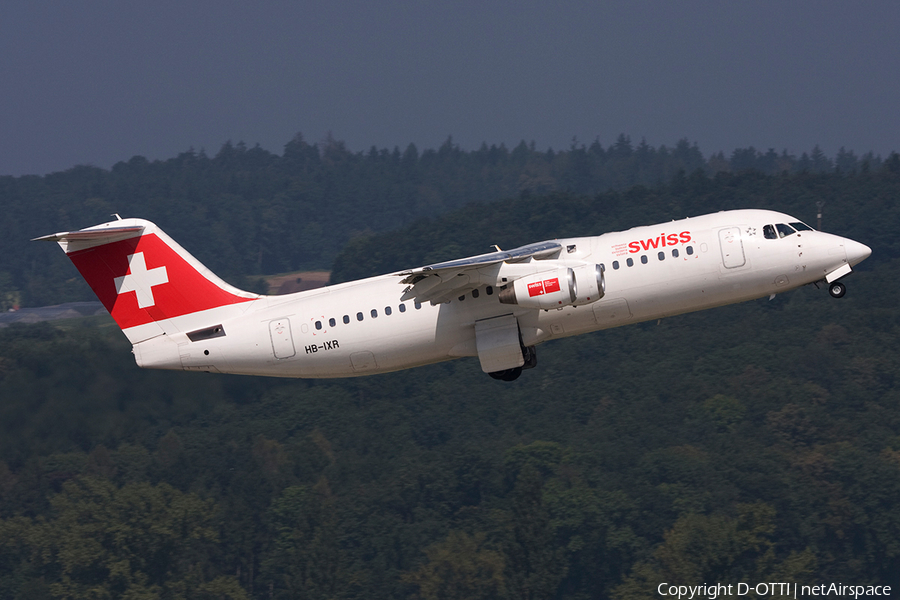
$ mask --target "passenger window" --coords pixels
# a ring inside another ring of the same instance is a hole
[[[777,239],[778,237],[776,233],[773,225],[768,224],[763,227],[764,237],[766,239]]]
[[[472,291],[472,295],[473,299],[479,297],[479,290],[477,289],[473,289]]]
[[[317,330],[321,330],[322,328],[322,322],[320,321],[316,321],[315,323],[315,327]]]
[[[418,310],[422,308],[422,304],[418,301],[415,301],[414,304],[415,308]]]
[[[467,296],[463,295],[459,297],[458,298],[459,301],[464,301],[466,297]]]
[[[781,238],[786,237],[797,232],[792,228],[786,224],[780,223],[776,225],[776,227]]]
[[[665,253],[661,251],[658,254],[658,259],[661,261],[665,260]]]
[[[334,318],[330,318],[329,321],[329,326],[333,328],[334,327],[336,326],[336,321]]]
[[[377,318],[378,314],[376,309],[372,309],[370,312],[372,318]]]
[[[349,315],[344,315],[343,318],[343,323],[345,324],[349,324],[350,320],[350,319]]]
[[[800,222],[793,222],[789,225],[798,231],[813,231],[813,229],[804,223]]]
[[[491,295],[493,294],[493,290],[492,286],[488,285],[485,290],[487,295]]]
[[[642,255],[641,258],[641,262],[642,264],[646,264],[648,263],[648,259],[646,255]]]
[[[628,267],[632,267],[634,264],[634,262],[632,258],[628,258],[626,261],[626,263]]]
[[[384,310],[385,315],[389,316],[392,314],[392,310],[390,306],[386,306]]]
[[[405,304],[401,303],[398,308],[400,313],[404,313],[406,310]]]
[[[687,246],[686,248],[686,252],[688,255],[692,255],[693,254],[693,250],[692,246]]]
[[[614,270],[618,270],[619,268],[619,262],[617,261],[613,261],[612,265]]]
[[[358,321],[363,321],[364,317],[364,316],[362,312],[358,312],[356,316]]]
[[[679,256],[679,252],[678,249],[674,249],[673,248],[672,253],[673,258],[677,258]]]

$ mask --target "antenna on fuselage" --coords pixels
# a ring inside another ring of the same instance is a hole
[[[817,230],[822,231],[822,210],[824,206],[825,202],[820,200],[816,202],[817,208]]]

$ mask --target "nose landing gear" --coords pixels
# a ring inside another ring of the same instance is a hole
[[[844,296],[846,292],[846,287],[841,281],[836,281],[831,283],[829,287],[829,292],[832,297],[836,298],[840,298]]]

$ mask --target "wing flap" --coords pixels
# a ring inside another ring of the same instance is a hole
[[[456,260],[439,263],[401,272],[397,275],[405,276],[401,283],[410,284],[415,283],[418,276],[429,276],[437,272],[457,269],[463,270],[485,266],[502,262],[520,262],[531,258],[544,259],[558,256],[562,247],[558,242],[547,241],[527,245],[508,251],[499,251]]]
[[[415,278],[415,282],[408,286],[401,297],[402,302],[416,297],[423,302],[429,300],[428,295],[439,294],[443,292],[435,289],[453,280],[452,279],[458,274],[455,270],[450,272],[445,271],[436,273],[429,275],[425,275]],[[405,278],[401,283],[408,282]]]
[[[416,299],[420,302],[430,302],[435,305],[445,301],[464,294],[480,285],[480,281],[477,279],[473,282],[471,277],[467,274],[463,272],[454,275],[425,291],[421,293],[417,292],[415,286],[407,293],[414,292]],[[437,277],[433,277],[420,282],[423,283],[430,283],[430,281],[439,279]]]
[[[419,301],[428,301],[435,305],[451,300],[457,297],[463,296],[473,290],[476,286],[469,285],[443,292],[437,295],[430,295],[430,296]]]
[[[558,257],[562,249],[562,244],[552,241],[546,241],[523,246],[507,251],[499,251],[471,257],[438,263],[397,273],[401,278],[400,283],[408,285],[401,297],[403,301],[415,298],[418,302],[430,302],[435,304],[466,293],[480,285],[477,270],[503,262],[518,263],[533,259],[540,260]]]

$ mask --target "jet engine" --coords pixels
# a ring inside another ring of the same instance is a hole
[[[541,272],[517,279],[499,292],[498,298],[501,303],[548,310],[565,306],[575,306],[592,303],[602,298],[605,291],[605,283],[603,267],[597,264],[574,267],[560,267],[556,269]]]

